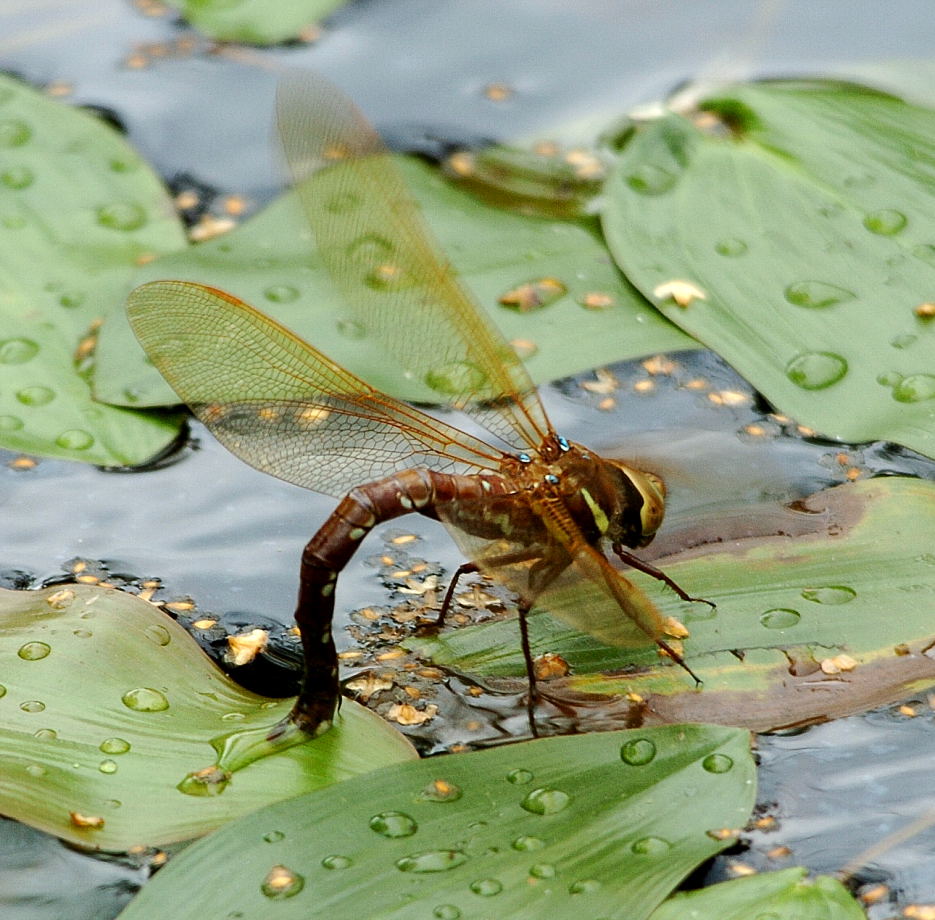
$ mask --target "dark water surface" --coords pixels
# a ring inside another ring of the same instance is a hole
[[[72,86],[71,101],[110,109],[127,129],[130,139],[168,180],[186,174],[208,187],[264,202],[280,187],[269,136],[278,68],[312,66],[343,86],[388,135],[404,143],[427,133],[445,138],[512,138],[563,130],[587,138],[589,125],[665,95],[687,79],[834,73],[858,76],[879,60],[923,58],[932,51],[931,5],[923,0],[795,2],[615,0],[456,0],[362,0],[335,13],[317,45],[268,50],[199,49],[137,70],[124,66],[137,47],[189,34],[169,18],[145,18],[122,0],[32,3],[0,0],[0,67],[39,85],[60,80]],[[110,474],[80,465],[47,460],[28,473],[0,467],[0,570],[8,580],[53,578],[74,556],[107,561],[110,570],[162,578],[171,593],[196,597],[200,610],[290,623],[300,550],[335,502],[253,472],[195,427],[199,447],[165,468],[136,474]],[[751,849],[718,860],[709,877],[727,874],[733,861],[769,869],[802,863],[817,872],[834,872],[935,806],[930,766],[935,756],[935,727],[928,701],[920,700],[922,715],[909,720],[893,709],[810,729],[794,737],[760,738],[760,802],[777,825],[751,835]],[[789,437],[756,444],[737,436],[743,425],[760,416],[749,404],[718,409],[696,394],[669,384],[644,397],[623,386],[614,412],[600,412],[593,396],[573,382],[546,391],[547,408],[563,434],[608,452],[679,458],[689,472],[673,478],[672,518],[724,498],[789,500],[839,481],[831,446]],[[9,821],[0,821],[0,916],[5,920],[106,920],[116,914],[147,873],[128,862],[102,861],[68,850],[52,838]],[[874,917],[892,916],[911,901],[935,902],[935,830],[923,830],[872,859],[860,877],[890,884],[894,901],[873,907]],[[361,557],[341,580],[338,610],[385,602],[385,590]],[[423,537],[419,551],[450,573],[461,559],[441,528],[415,521],[411,529]],[[863,462],[872,470],[931,474],[931,466],[877,447],[864,449]],[[485,744],[523,721],[515,700],[506,700],[502,712],[491,713],[475,740]],[[719,386],[750,393],[719,361],[685,355],[684,363]],[[482,91],[490,83],[506,83],[515,91],[507,103],[493,103]],[[624,384],[643,374],[636,364],[616,369]],[[444,725],[435,739],[420,739],[428,749],[446,744]],[[379,551],[379,533],[367,544]]]

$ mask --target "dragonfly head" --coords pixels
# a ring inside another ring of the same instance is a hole
[[[612,530],[606,534],[612,541],[636,548],[644,546],[651,542],[662,523],[664,517],[666,489],[663,480],[653,473],[635,469],[617,460],[606,460],[620,480],[617,491],[619,498],[618,510],[612,523]]]

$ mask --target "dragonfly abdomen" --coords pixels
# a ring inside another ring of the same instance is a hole
[[[387,478],[358,486],[349,492],[305,547],[301,561],[299,594],[295,617],[300,632],[305,658],[305,682],[290,718],[308,733],[320,734],[331,726],[339,696],[338,665],[332,633],[335,590],[338,576],[366,536],[377,524],[415,511],[436,519],[439,507],[469,505],[509,491],[507,481],[497,475],[451,475],[430,470],[409,469]]]

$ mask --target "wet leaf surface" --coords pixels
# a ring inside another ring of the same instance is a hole
[[[678,725],[644,731],[558,738],[388,768],[260,811],[230,825],[181,854],[148,885],[121,917],[125,920],[164,917],[169,905],[175,918],[274,915],[281,918],[452,918],[494,914],[501,918],[529,918],[547,910],[550,917],[610,916],[645,917],[690,869],[728,844],[707,831],[744,825],[754,799],[754,769],[745,732],[712,726]]]
[[[637,720],[698,720],[770,730],[846,715],[907,695],[920,686],[935,683],[935,662],[927,654],[932,635],[930,598],[935,588],[935,557],[930,551],[935,534],[935,483],[892,477],[858,482],[815,494],[800,505],[804,531],[793,537],[772,530],[654,560],[670,577],[693,593],[718,603],[716,613],[700,605],[687,605],[639,577],[666,615],[676,615],[691,631],[685,643],[686,659],[705,683],[698,692],[680,669],[657,663],[654,651],[622,653],[563,627],[543,613],[530,618],[533,652],[560,654],[573,668],[573,677],[541,685],[546,697],[587,708],[594,707],[603,725]],[[514,620],[509,619],[405,643],[440,664],[472,674],[495,676],[524,674]],[[589,698],[589,694],[618,694],[617,709]],[[649,703],[626,699],[633,692]]]
[[[184,245],[184,234],[161,185],[136,152],[103,120],[49,99],[9,77],[0,76],[0,277],[0,314],[0,447],[106,465],[141,464],[167,445],[177,433],[178,418],[129,412],[93,401],[88,382],[88,356],[81,351],[94,322],[122,302],[139,259]]]
[[[697,344],[660,316],[626,282],[614,266],[592,222],[550,220],[520,216],[486,206],[444,181],[434,169],[414,159],[398,158],[408,185],[454,266],[503,333],[524,358],[531,375],[540,383],[615,360],[665,350],[687,349]],[[288,193],[232,233],[155,261],[136,276],[137,283],[161,279],[198,281],[227,291],[277,319],[335,361],[391,395],[426,401],[437,400],[438,393],[405,376],[405,369],[360,322],[333,286],[315,252],[308,226],[294,193]],[[179,399],[146,360],[122,314],[113,316],[101,334],[95,388],[97,398],[120,405],[172,405]],[[559,281],[565,292],[540,309],[523,311],[499,300],[544,279]],[[589,307],[588,295],[602,295]]]
[[[723,356],[780,410],[827,436],[850,442],[888,439],[935,457],[935,326],[924,311],[935,285],[935,222],[932,217],[935,112],[865,88],[835,83],[780,82],[734,87],[704,101],[695,123],[674,113],[650,122],[629,137],[608,187],[603,226],[609,246],[630,280],[674,322]]]
[[[207,789],[216,795],[186,796],[176,787],[187,774],[208,768],[218,759],[210,741],[234,730],[270,726],[287,713],[292,700],[272,700],[243,691],[210,662],[183,628],[147,602],[116,590],[84,584],[34,591],[0,591],[1,643],[5,663],[0,694],[0,811],[86,848],[119,851],[135,845],[157,845],[198,836],[262,805],[414,756],[411,746],[379,718],[354,703],[345,702],[339,725],[318,741],[267,758]]]

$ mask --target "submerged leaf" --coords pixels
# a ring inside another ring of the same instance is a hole
[[[864,911],[838,880],[824,875],[807,881],[805,869],[791,868],[785,870],[736,879],[699,890],[679,893],[666,901],[652,914],[650,920],[682,920],[695,917],[723,920],[833,920],[865,920]]]
[[[345,0],[228,0],[172,0],[171,5],[180,8],[190,23],[208,36],[223,41],[242,42],[260,45],[267,45],[302,37],[304,31],[313,23],[344,4]]]
[[[694,122],[673,113],[639,128],[628,139],[607,188],[603,225],[609,247],[628,278],[674,322],[723,356],[777,407],[805,425],[843,441],[891,440],[935,457],[935,324],[917,311],[935,292],[935,112],[859,86],[781,81],[733,88],[703,102]],[[664,292],[676,282],[692,285],[702,295],[684,303]]]
[[[623,279],[589,222],[546,220],[515,215],[484,205],[444,181],[431,167],[413,159],[399,158],[399,164],[428,221],[456,269],[525,362],[532,377],[540,383],[612,361],[659,351],[691,348],[696,344],[653,310]],[[336,362],[394,396],[425,401],[437,400],[438,394],[407,373],[336,292],[317,254],[295,193],[288,193],[230,234],[158,260],[138,274],[138,282],[171,278],[204,283],[227,291],[277,319]],[[122,314],[112,316],[101,335],[95,389],[98,398],[121,405],[168,405],[179,400],[145,358]],[[562,294],[542,309],[523,313],[501,299],[546,279]]]
[[[291,700],[270,700],[245,691],[224,675],[201,651],[184,629],[148,602],[115,590],[83,584],[39,591],[0,591],[0,658],[5,662],[0,679],[0,812],[85,847],[117,851],[136,845],[157,845],[198,836],[263,805],[415,756],[409,744],[373,713],[346,701],[336,726],[322,738],[268,757],[230,775],[212,765],[219,759],[211,744],[237,730],[270,726],[289,711]],[[192,772],[201,780],[196,796],[183,794],[178,784]]]
[[[653,561],[687,591],[718,603],[716,612],[700,604],[686,604],[640,573],[627,573],[651,594],[665,614],[675,614],[690,630],[684,644],[685,658],[705,683],[697,693],[682,671],[658,660],[654,651],[622,653],[557,623],[544,612],[529,618],[533,654],[559,653],[572,667],[573,677],[541,685],[546,695],[586,703],[583,694],[618,694],[616,703],[601,703],[601,717],[621,720],[698,720],[768,730],[839,716],[880,705],[935,681],[935,663],[925,652],[931,641],[931,606],[919,601],[935,592],[935,483],[892,477],[847,484],[812,496],[798,507],[799,534],[791,538],[789,528],[707,546]],[[497,676],[525,674],[513,620],[453,631],[432,639],[409,639],[405,643],[440,664],[474,674]],[[852,659],[845,667],[822,667],[841,659]],[[777,519],[761,515],[771,526]],[[648,709],[641,701],[652,697]]]
[[[391,767],[260,811],[230,825],[181,853],[148,885],[122,916],[122,920],[154,920],[170,914],[177,919],[241,915],[285,920],[436,917],[563,918],[626,916],[630,920],[644,918],[692,868],[730,843],[707,831],[744,825],[755,798],[754,770],[746,732],[712,726],[682,725],[639,731],[556,738]]]
[[[161,185],[140,158],[112,128],[91,115],[53,101],[10,78],[0,75],[0,400],[0,448],[74,459],[105,465],[139,464],[163,449],[177,433],[178,421],[158,414],[133,413],[93,401],[85,367],[94,343],[89,331],[115,304],[119,309],[139,260],[184,245],[184,234]]]

